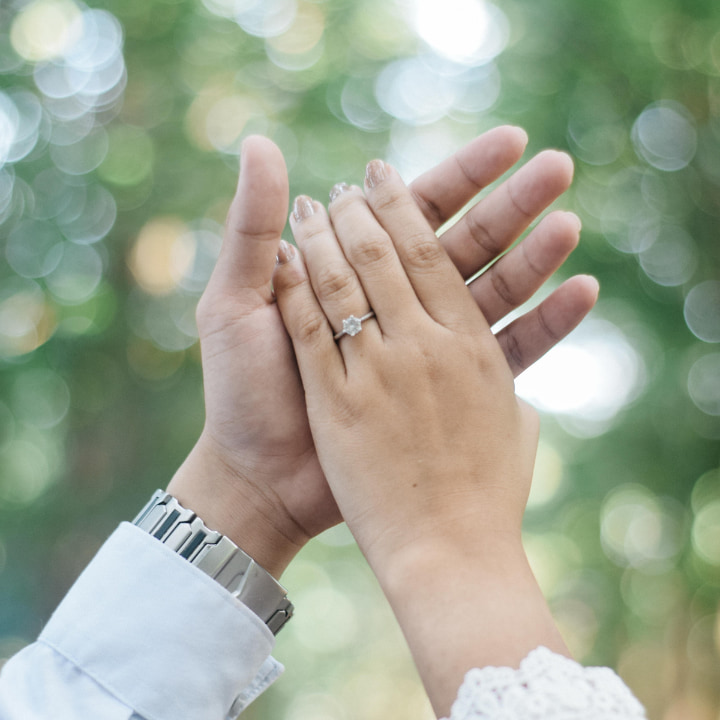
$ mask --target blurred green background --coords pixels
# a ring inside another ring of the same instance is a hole
[[[602,282],[601,302],[585,324],[517,382],[518,391],[543,411],[543,433],[526,525],[528,553],[568,642],[580,660],[616,667],[657,720],[720,719],[720,346],[720,5],[713,0],[518,0],[491,4],[482,0],[147,0],[0,0],[0,487],[0,662],[33,639],[66,589],[119,520],[132,518],[154,488],[164,486],[193,444],[203,421],[201,378],[193,312],[218,252],[224,215],[234,190],[240,141],[248,133],[264,133],[278,142],[288,161],[292,190],[324,198],[334,181],[360,182],[366,161],[378,155],[392,161],[408,181],[481,132],[503,122],[523,125],[532,138],[526,158],[547,145],[567,150],[576,158],[576,183],[560,204],[582,216],[584,239],[562,273],[591,272]],[[424,719],[432,716],[390,612],[347,530],[340,526],[313,542],[283,577],[299,612],[279,637],[276,656],[288,665],[287,675],[246,714],[294,720]]]

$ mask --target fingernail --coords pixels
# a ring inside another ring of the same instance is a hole
[[[578,233],[582,230],[582,222],[578,215],[572,212],[566,212],[566,214],[570,219],[571,217],[577,226]]]
[[[346,192],[350,189],[349,185],[343,182],[342,182],[332,186],[334,187],[330,190],[329,197],[331,203],[340,195]]]
[[[384,180],[386,176],[386,172],[385,163],[380,160],[373,160],[366,166],[366,183],[369,188],[374,188]]]
[[[523,128],[519,126],[510,126],[512,127],[517,131],[522,134],[523,140],[523,145],[527,145],[529,138],[527,131]]]
[[[243,177],[243,171],[244,163],[243,161],[245,152],[244,147],[245,141],[242,142],[240,152],[238,172],[237,181],[236,186],[238,190]]]
[[[582,275],[579,277],[583,277],[591,281],[591,282],[594,286],[595,291],[596,295],[599,293],[600,289],[600,284],[597,278],[593,276],[589,275]]]
[[[282,265],[288,262],[294,258],[296,254],[295,247],[283,239],[280,242],[276,259],[276,265]]]
[[[294,202],[293,214],[297,223],[311,216],[316,212],[311,198],[302,194],[296,198]]]

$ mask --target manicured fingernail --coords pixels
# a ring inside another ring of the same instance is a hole
[[[297,223],[311,216],[316,212],[311,198],[302,194],[296,198],[294,202],[293,214]]]
[[[329,197],[331,203],[340,195],[346,192],[350,189],[349,185],[343,182],[342,182],[332,186],[334,187],[330,190]]]
[[[276,260],[276,264],[279,265],[285,264],[294,258],[296,254],[296,250],[291,244],[284,240],[281,240],[279,246]]]
[[[369,188],[374,188],[384,180],[386,176],[386,172],[385,163],[380,160],[373,160],[366,166],[366,183]]]

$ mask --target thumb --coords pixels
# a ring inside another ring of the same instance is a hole
[[[241,156],[241,169],[236,193],[228,213],[223,244],[213,278],[213,282],[222,284],[229,291],[245,288],[259,289],[270,283],[274,271],[276,254],[288,213],[289,190],[287,170],[281,151],[271,140],[260,136],[250,136],[243,142]]]

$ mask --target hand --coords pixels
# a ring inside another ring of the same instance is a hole
[[[572,160],[562,152],[544,150],[473,207],[452,227],[440,236],[441,243],[464,278],[468,278],[503,254],[539,215],[570,187],[573,171]],[[572,213],[556,211],[545,216],[526,238],[469,286],[481,311],[491,326],[531,297],[562,264],[579,242],[580,219]],[[488,185],[520,158],[527,138],[520,128],[499,127],[477,138],[454,155],[419,177],[409,187],[412,196],[431,226],[436,231],[466,205],[475,194]],[[566,281],[538,306],[500,331],[497,338],[514,376],[519,375],[577,326],[595,304],[598,291],[597,281],[587,276],[575,276]]]
[[[534,413],[515,398],[512,373],[497,340],[458,272],[392,167],[376,160],[368,166],[367,201],[358,187],[347,187],[330,205],[329,218],[322,205],[306,197],[297,198],[291,224],[302,258],[287,242],[282,245],[274,280],[278,305],[293,345],[305,391],[309,422],[322,467],[343,516],[367,558],[387,557],[437,532],[442,537],[455,530],[464,538],[468,520],[502,536],[519,537],[536,451],[537,422]],[[372,309],[376,316],[366,320],[358,336],[334,339],[348,315],[363,316]]]
[[[292,350],[270,288],[279,240],[285,224],[288,195],[287,174],[281,154],[273,144],[262,138],[250,138],[244,143],[240,181],[229,212],[222,254],[198,308],[206,397],[206,424],[198,443],[168,488],[210,525],[225,532],[277,578],[305,541],[341,519],[320,467],[308,425],[304,398]],[[572,172],[570,160],[559,152],[539,155],[475,207],[441,238],[465,274],[480,268],[510,245],[538,213],[568,187]],[[499,128],[484,135],[411,185],[416,201],[437,228],[521,157],[526,138],[517,128]],[[574,216],[556,212],[546,217],[521,245],[496,264],[497,269],[474,282],[471,290],[492,322],[531,295],[562,262],[578,241],[578,226]],[[595,289],[590,280],[576,277],[563,285],[537,309],[508,327],[498,336],[514,372],[518,372],[550,348],[582,319],[594,302]]]
[[[392,167],[375,160],[368,167],[365,199],[360,188],[347,188],[329,205],[330,218],[321,205],[304,196],[298,199],[291,226],[303,257],[285,243],[274,278],[278,305],[294,347],[306,395],[308,418],[321,464],[343,516],[379,580],[398,617],[437,713],[446,713],[465,672],[475,665],[516,663],[539,643],[566,652],[522,551],[521,522],[529,491],[537,442],[537,415],[514,396],[513,377],[501,347],[454,265]],[[373,309],[358,335],[333,338],[349,315],[363,316]]]

